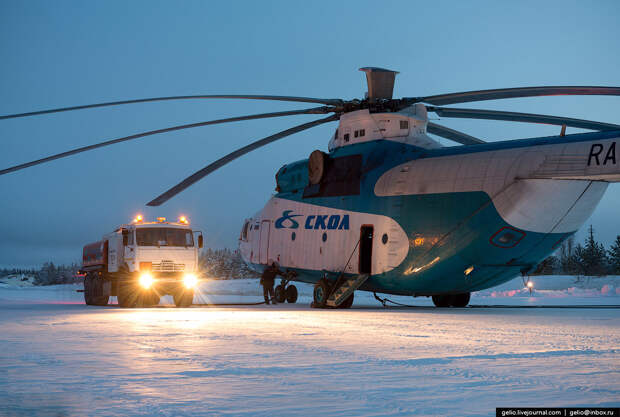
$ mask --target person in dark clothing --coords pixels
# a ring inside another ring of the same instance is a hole
[[[260,283],[263,287],[263,293],[266,304],[270,304],[270,298],[273,304],[277,304],[275,297],[274,288],[274,284],[276,276],[281,273],[278,268],[275,262],[272,262],[263,272],[261,278]]]

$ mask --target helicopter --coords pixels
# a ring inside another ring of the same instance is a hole
[[[420,97],[392,98],[397,71],[373,67],[364,67],[368,89],[364,98],[351,100],[262,95],[205,95],[158,97],[91,104],[0,116],[0,120],[88,108],[170,100],[207,99],[236,99],[269,100],[321,104],[307,109],[235,117],[169,127],[97,143],[0,170],[1,175],[93,149],[156,134],[213,124],[305,114],[330,115],[259,139],[211,163],[146,204],[153,207],[161,205],[212,172],[247,153],[288,136],[326,123],[339,122],[325,152],[315,149],[308,158],[284,165],[276,172],[276,192],[259,212],[244,221],[239,239],[239,250],[244,261],[258,272],[275,265],[285,277],[276,290],[276,298],[295,302],[298,293],[291,280],[314,284],[313,307],[350,308],[356,290],[385,294],[431,297],[436,307],[466,307],[472,292],[494,287],[519,275],[526,275],[584,224],[602,198],[610,182],[620,182],[619,144],[620,125],[556,116],[480,109],[445,107],[455,104],[514,98],[559,95],[620,95],[620,87],[588,86],[543,86],[471,91]],[[558,136],[489,142],[429,121],[429,112],[444,118],[482,119],[545,124],[562,126]],[[443,146],[429,134],[449,139],[463,146]],[[566,126],[594,131],[588,133],[566,134]]]

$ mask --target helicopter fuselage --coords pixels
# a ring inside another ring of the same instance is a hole
[[[309,184],[307,159],[283,166],[277,174],[278,191],[258,214],[245,222],[238,245],[244,261],[259,272],[270,262],[277,262],[281,269],[295,271],[297,281],[315,283],[322,277],[335,277],[342,272],[349,274],[369,273],[370,277],[360,289],[392,294],[429,295],[471,292],[495,286],[531,270],[571,235],[576,232],[591,215],[610,182],[620,181],[619,130],[452,147],[419,147],[410,142],[379,139],[337,147],[329,152],[323,177],[319,184]]]

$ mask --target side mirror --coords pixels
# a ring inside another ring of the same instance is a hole
[[[128,232],[127,230],[123,230],[122,232],[123,242],[123,246],[127,246],[128,244]]]
[[[203,248],[203,235],[199,235],[198,238],[198,246],[199,248]]]

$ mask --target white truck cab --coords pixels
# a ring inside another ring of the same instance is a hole
[[[188,219],[183,216],[176,222],[169,222],[161,216],[156,221],[146,222],[140,214],[130,223],[122,225],[113,232],[104,236],[103,240],[84,246],[82,270],[86,273],[84,284],[85,303],[98,305],[107,304],[110,295],[116,295],[121,306],[133,307],[157,304],[161,295],[169,294],[174,296],[175,304],[185,306],[192,303],[194,288],[198,281],[198,251],[203,245],[203,237],[201,232],[191,230]]]

